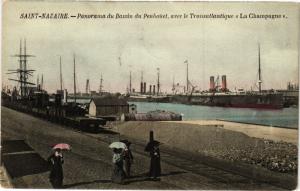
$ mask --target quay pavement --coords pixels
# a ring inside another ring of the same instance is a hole
[[[1,188],[13,188],[10,182],[10,180],[7,173],[5,168],[3,167],[5,166],[0,166],[0,184]]]
[[[85,133],[77,131],[69,127],[66,127],[19,112],[1,106],[1,130],[2,146],[1,159],[11,179],[11,187],[16,188],[52,188],[48,180],[49,172],[46,163],[47,158],[51,153],[51,146],[57,143],[67,143],[72,146],[72,150],[64,152],[65,163],[63,164],[64,172],[64,188],[73,189],[177,189],[211,189],[215,190],[220,189],[236,189],[240,190],[251,189],[274,190],[282,188],[252,180],[251,179],[205,165],[200,162],[193,162],[183,157],[179,154],[167,153],[161,150],[162,160],[161,164],[162,168],[162,172],[161,181],[149,181],[146,175],[149,169],[150,161],[148,154],[143,151],[143,147],[132,141],[132,147],[134,158],[134,162],[132,168],[132,177],[126,180],[123,185],[111,183],[111,176],[113,168],[112,161],[112,151],[108,147],[109,143],[119,139],[119,135],[109,131],[104,131],[97,133]],[[1,182],[3,188],[5,184]]]

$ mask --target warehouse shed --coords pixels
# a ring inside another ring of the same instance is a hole
[[[89,115],[93,117],[106,116],[122,116],[120,115],[125,114],[129,113],[129,105],[127,101],[124,98],[120,98],[112,96],[103,96],[105,97],[93,98],[91,100],[89,106]]]

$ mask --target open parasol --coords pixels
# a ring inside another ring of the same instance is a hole
[[[71,150],[71,146],[69,144],[65,143],[58,143],[60,144],[56,144],[55,147],[54,145],[52,149],[55,150],[56,149],[67,150]]]
[[[122,142],[114,142],[110,144],[109,147],[109,148],[124,149],[126,148],[126,144]]]

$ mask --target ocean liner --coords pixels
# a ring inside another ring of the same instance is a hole
[[[262,90],[261,85],[262,82],[261,77],[260,49],[258,45],[258,91],[244,91],[230,92],[227,88],[226,76],[224,74],[222,77],[222,84],[221,89],[218,89],[218,84],[216,87],[215,84],[214,78],[212,75],[210,78],[210,87],[209,92],[193,93],[194,87],[192,89],[190,95],[175,95],[171,97],[171,102],[181,103],[195,105],[201,105],[214,106],[227,107],[250,108],[280,109],[283,108],[283,94],[272,90]]]
[[[219,76],[215,83],[214,76],[210,76],[210,89],[206,91],[200,92],[194,92],[195,88],[190,82],[188,78],[188,61],[184,61],[187,65],[187,83],[185,89],[185,93],[177,94],[173,92],[173,95],[160,95],[158,90],[155,95],[155,86],[153,86],[151,91],[151,85],[149,89],[151,94],[146,95],[146,83],[141,82],[141,94],[130,94],[128,97],[129,101],[148,102],[173,103],[177,103],[193,105],[200,105],[213,106],[226,107],[249,108],[279,109],[283,108],[283,94],[272,90],[262,90],[261,83],[262,85],[261,74],[260,51],[260,46],[258,46],[258,91],[247,91],[241,90],[233,92],[228,90],[227,87],[226,77],[224,74],[222,77],[222,81],[221,88],[218,84]],[[158,75],[158,80],[157,89],[159,90],[159,72]],[[154,93],[151,93],[152,91],[154,88]],[[174,88],[174,81],[173,83],[173,90]]]
[[[275,92],[258,92],[238,93],[229,92],[225,93],[205,93],[201,95],[193,95],[189,96],[183,95],[176,95],[171,98],[170,102],[172,102],[195,105],[217,106],[222,107],[226,107],[249,108],[254,108],[277,109],[281,109],[283,106],[283,95],[279,93]]]

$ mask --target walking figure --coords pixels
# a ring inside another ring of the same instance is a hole
[[[125,174],[124,176],[123,163],[123,149],[119,149],[115,148],[113,150],[113,157],[112,161],[114,165],[114,167],[112,177],[112,182],[122,184],[124,179]]]
[[[131,165],[133,162],[133,157],[132,153],[130,149],[131,142],[130,142],[127,140],[122,140],[124,141],[120,141],[126,144],[126,148],[125,148],[123,153],[124,157],[124,167],[125,175],[128,179],[130,177],[130,173]]]
[[[63,156],[61,151],[62,150],[58,148],[56,149],[55,149],[53,154],[48,157],[48,162],[50,163],[51,167],[51,169],[49,177],[51,183],[54,189],[55,188],[62,188],[63,182],[63,170],[62,165],[64,162]]]
[[[158,141],[152,140],[147,145],[145,149],[146,152],[147,150],[150,154],[151,159],[150,166],[149,177],[154,180],[160,180],[159,178],[161,174],[160,156],[159,143]]]

